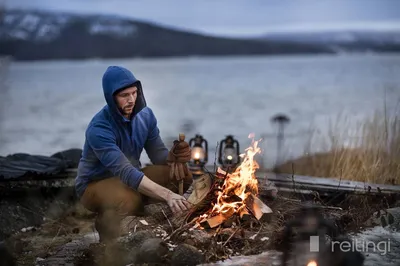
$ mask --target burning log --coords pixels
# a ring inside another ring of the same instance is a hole
[[[227,218],[222,214],[218,214],[210,218],[206,218],[202,221],[200,223],[201,226],[205,228],[214,228],[222,224]]]
[[[222,224],[234,214],[234,210],[233,209],[229,209],[229,211],[225,213],[220,213],[216,215],[209,218],[204,218],[204,220],[200,222],[200,225],[205,228],[214,228]]]
[[[273,211],[257,197],[252,194],[251,194],[247,197],[246,202],[246,206],[256,219],[260,221],[268,221],[270,218]]]

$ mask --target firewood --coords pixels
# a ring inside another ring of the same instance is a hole
[[[248,208],[242,208],[239,214],[241,221],[246,221],[250,220],[251,216],[248,210],[246,209]]]
[[[257,220],[262,221],[266,221],[270,219],[272,213],[272,209],[270,208],[265,204],[257,197],[252,194],[250,194],[247,198],[245,204],[246,202],[246,206],[248,209],[254,216]]]
[[[204,220],[200,222],[200,224],[202,227],[209,228],[214,228],[222,224],[234,214],[234,209],[230,208],[228,212],[222,213],[220,213],[214,216],[207,218]]]
[[[218,214],[210,218],[208,218],[201,222],[200,225],[205,228],[214,228],[222,224],[227,218],[222,214]]]

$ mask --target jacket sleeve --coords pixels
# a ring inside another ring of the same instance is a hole
[[[150,113],[150,119],[149,134],[146,142],[145,143],[144,147],[149,158],[153,164],[158,165],[166,164],[167,162],[168,150],[162,140],[160,136],[160,132],[158,127],[157,124],[157,120],[154,114],[150,108],[149,107]]]
[[[95,154],[102,164],[114,175],[120,177],[121,181],[128,186],[136,190],[142,180],[144,173],[135,168],[126,157],[116,144],[116,139],[111,129],[104,125],[96,125],[89,128],[86,134],[86,137],[89,145],[93,150]]]

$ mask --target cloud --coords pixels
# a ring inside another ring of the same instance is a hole
[[[261,0],[244,1],[238,0],[224,0],[214,1],[208,0],[198,1],[170,0],[166,1],[162,0],[110,0],[37,0],[33,1],[19,0],[7,0],[6,6],[22,8],[38,8],[52,10],[60,10],[84,13],[92,13],[115,14],[138,19],[155,22],[180,28],[218,34],[223,33],[244,33],[270,31],[274,29],[284,28],[319,29],[324,26],[331,27],[335,24],[339,27],[349,26],[364,23],[364,27],[374,27],[373,24],[395,24],[400,21],[400,1],[388,0],[309,0],[305,1]]]

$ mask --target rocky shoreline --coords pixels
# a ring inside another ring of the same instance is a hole
[[[270,220],[261,222],[254,219],[248,222],[225,222],[219,227],[208,229],[191,228],[179,217],[166,216],[168,207],[163,203],[146,205],[146,217],[127,217],[123,222],[121,228],[121,238],[113,245],[107,247],[98,243],[98,236],[93,227],[94,214],[84,209],[77,201],[72,187],[57,183],[56,185],[36,187],[31,184],[29,188],[13,187],[18,189],[4,196],[0,204],[0,239],[15,258],[18,265],[108,265],[126,265],[149,262],[165,265],[187,265],[200,264],[223,265],[221,261],[231,261],[235,265],[240,265],[242,260],[254,265],[268,257],[271,261],[280,260],[283,225],[289,220],[299,215],[298,210],[304,200],[310,200],[321,205],[325,217],[333,220],[341,233],[355,232],[376,226],[391,227],[400,227],[400,202],[396,195],[384,194],[342,196],[340,200],[330,199],[331,203],[327,205],[329,198],[320,199],[315,195],[303,195],[278,192],[277,197],[268,198],[261,185],[260,198],[274,211]],[[236,258],[234,262],[230,258]]]
[[[162,265],[192,265],[197,264],[224,265],[222,261],[231,261],[235,265],[243,265],[240,261],[251,261],[252,265],[263,265],[266,256],[273,261],[279,261],[280,255],[279,247],[281,228],[276,228],[276,221],[282,223],[296,213],[284,214],[282,208],[289,209],[294,204],[278,198],[273,202],[268,203],[276,214],[272,223],[261,225],[253,225],[253,228],[239,228],[234,226],[212,230],[192,229],[184,230],[172,237],[172,228],[179,228],[180,219],[167,220],[160,210],[168,207],[159,204],[155,204],[146,206],[146,217],[128,217],[123,221],[121,229],[122,237],[113,245],[107,247],[98,243],[98,236],[93,227],[94,214],[87,211],[79,204],[70,205],[65,202],[56,200],[52,202],[48,200],[46,204],[32,201],[31,207],[41,206],[41,215],[34,215],[42,218],[42,226],[38,218],[34,219],[25,212],[8,216],[16,222],[20,214],[20,220],[31,225],[17,230],[5,241],[17,261],[18,265],[65,265],[69,263],[73,265],[129,265],[134,263],[149,262],[158,263]],[[326,212],[344,230],[360,228],[362,224],[356,224],[363,220],[363,228],[367,219],[351,217],[349,212],[345,213],[330,210]],[[373,216],[367,221],[371,227],[381,223],[381,219]],[[14,207],[8,206],[9,212],[27,207],[19,203]]]

